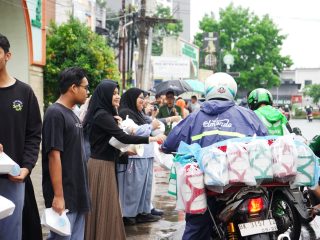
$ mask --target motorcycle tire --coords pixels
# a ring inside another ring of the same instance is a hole
[[[282,194],[278,194],[274,196],[274,197],[271,208],[273,215],[273,217],[277,223],[278,229],[277,235],[284,233],[289,231],[290,239],[293,240],[299,240],[301,232],[301,223],[299,215],[295,207],[292,202],[288,200],[286,196]],[[283,229],[286,227],[281,224],[286,225],[285,220],[289,220],[290,225],[287,229]],[[278,215],[276,211],[282,211],[282,216]]]

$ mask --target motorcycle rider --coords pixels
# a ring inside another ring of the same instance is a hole
[[[307,105],[309,106],[306,106],[306,110],[307,118],[309,122],[312,122],[313,117],[312,110],[313,110],[311,106]]]
[[[170,133],[162,146],[162,150],[167,153],[172,152],[176,152],[181,141],[183,141],[189,144],[194,143],[199,143],[201,147],[205,147],[220,141],[232,138],[250,136],[256,135],[261,136],[267,135],[267,130],[259,118],[250,110],[236,105],[234,101],[237,91],[237,85],[233,77],[225,73],[218,72],[212,75],[207,78],[205,83],[206,101],[202,105],[199,111],[194,112],[189,115],[176,126]],[[183,237],[182,239],[187,240],[193,239],[200,240],[210,239],[210,237],[213,233],[213,223],[208,210],[203,214],[186,214],[186,225]],[[208,207],[214,216],[218,208],[214,197],[208,195],[207,199]]]
[[[267,90],[263,88],[257,88],[250,92],[248,99],[248,104],[250,109],[254,111],[261,120],[268,130],[269,135],[279,135],[281,136],[287,133],[291,133],[292,131],[287,119],[281,112],[281,111],[277,109],[272,106],[273,102],[273,98],[271,93]]]

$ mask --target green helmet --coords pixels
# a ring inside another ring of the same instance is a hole
[[[271,93],[267,90],[263,88],[258,88],[252,91],[251,91],[248,97],[248,104],[251,110],[255,110],[259,108],[259,106],[263,103],[267,105],[272,105],[273,103],[273,98]]]

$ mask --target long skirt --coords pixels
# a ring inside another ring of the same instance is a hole
[[[22,240],[41,240],[43,239],[39,213],[35,196],[33,185],[30,176],[28,176],[25,180],[25,191],[24,206],[23,210],[22,227]]]
[[[150,213],[151,207],[151,196],[153,176],[153,158],[129,158],[128,164],[125,168],[122,163],[118,168],[118,179],[120,200],[122,211],[124,217],[135,217],[139,214],[144,213]]]
[[[115,172],[115,163],[112,161],[99,160],[90,158],[88,164],[89,191],[91,195],[92,207],[86,218],[85,239],[88,240],[125,240],[126,238],[118,194],[116,177]]]

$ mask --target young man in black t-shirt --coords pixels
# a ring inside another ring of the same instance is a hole
[[[43,186],[43,193],[46,207],[51,208],[60,214],[66,209],[70,210],[67,214],[71,224],[71,236],[67,238],[63,238],[55,233],[50,232],[49,239],[75,239],[80,240],[84,238],[84,231],[85,215],[90,209],[87,176],[87,172],[84,149],[83,131],[81,122],[72,110],[75,104],[81,104],[85,103],[88,92],[88,81],[84,72],[81,68],[73,67],[64,70],[59,77],[59,87],[61,95],[57,101],[48,108],[45,114],[43,126],[42,157],[43,178],[42,182]]]
[[[15,212],[10,216],[0,220],[0,240],[15,239],[22,239],[22,216],[25,194],[25,180],[31,172],[38,158],[39,148],[41,140],[41,117],[38,102],[30,86],[10,76],[6,68],[6,63],[10,60],[11,54],[9,50],[10,44],[7,38],[0,34],[0,152],[4,151],[11,158],[18,163],[21,169],[19,175],[15,177],[8,175],[0,175],[0,195],[14,202],[15,206]]]

